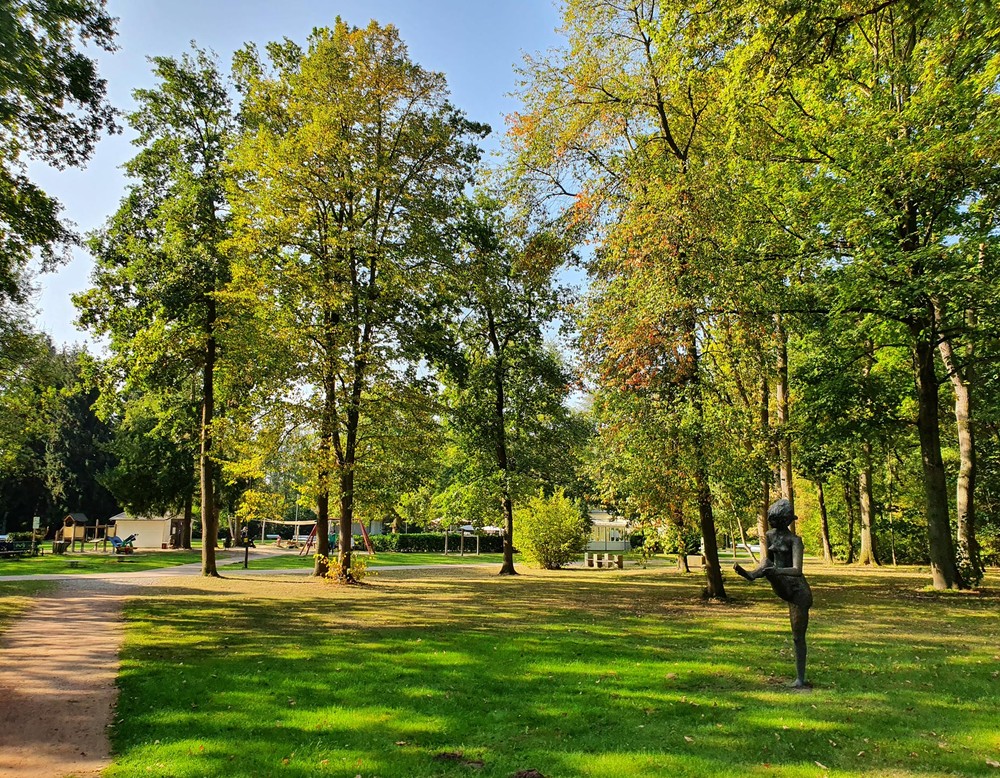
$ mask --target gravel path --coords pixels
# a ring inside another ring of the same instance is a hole
[[[123,636],[122,607],[128,587],[114,581],[65,581],[51,593],[35,600],[28,614],[9,626],[0,640],[0,776],[24,778],[98,775],[110,761],[108,735],[117,696],[115,683],[119,664],[118,655]]]
[[[70,575],[2,576],[0,581],[51,580],[60,582],[52,591],[33,600],[28,612],[7,626],[0,638],[0,778],[57,778],[98,776],[111,761],[108,733],[112,724],[117,696],[116,681],[124,629],[122,614],[125,600],[140,587],[154,587],[171,578],[200,574],[200,562],[186,565],[144,571]],[[233,560],[220,560],[220,565],[237,562]]]

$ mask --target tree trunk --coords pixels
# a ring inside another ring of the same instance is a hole
[[[758,542],[762,549],[766,542],[766,535],[768,528],[767,512],[770,504],[771,486],[772,479],[770,472],[763,477],[761,485],[761,500],[758,513]],[[761,402],[759,412],[759,419],[762,439],[767,440],[770,435],[770,423],[769,412],[770,392],[768,378],[764,370],[761,382]]]
[[[194,496],[193,491],[189,491],[185,498],[181,538],[181,547],[186,550],[192,550],[192,545],[193,503]]]
[[[816,486],[821,520],[821,536],[823,551],[823,558],[825,563],[833,563],[834,559],[830,540],[827,507],[826,507],[824,486],[822,481],[815,481]]]
[[[845,474],[843,480],[843,493],[845,504],[845,510],[847,518],[847,555],[846,564],[852,564],[855,558],[854,551],[854,545],[855,513],[854,508],[855,504],[854,491],[851,487],[851,481],[850,474]]]
[[[939,395],[934,359],[936,335],[932,327],[929,332],[914,326],[912,330],[914,367],[918,405],[917,425],[924,473],[925,503],[932,581],[934,588],[939,590],[963,588],[957,567],[950,529],[946,475],[941,453],[938,411]]]
[[[775,319],[778,348],[777,370],[778,378],[776,390],[777,420],[779,432],[780,489],[781,497],[788,500],[794,516],[794,496],[791,439],[788,428],[789,420],[789,397],[788,376],[787,333],[783,325],[781,314],[776,314]],[[797,532],[794,521],[789,528],[792,533]]]
[[[513,559],[513,508],[509,485],[509,462],[506,441],[506,409],[504,353],[498,335],[496,321],[491,308],[487,307],[485,311],[488,325],[487,335],[493,351],[494,359],[493,372],[494,394],[493,420],[495,439],[495,453],[497,466],[503,479],[501,502],[504,526],[503,543],[503,563],[498,575],[517,575]]]
[[[354,365],[354,379],[352,387],[350,405],[347,410],[344,434],[344,447],[338,462],[340,469],[340,529],[338,563],[341,579],[350,582],[355,581],[351,573],[352,544],[353,540],[355,468],[357,459],[357,445],[361,416],[361,407],[366,363],[360,359],[356,359]]]
[[[340,483],[340,508],[337,564],[342,581],[352,581],[351,570],[353,547],[353,530],[354,516],[353,512],[355,475],[353,463],[347,463],[341,468]]]
[[[316,533],[316,552],[313,575],[319,577],[327,576],[330,568],[330,555],[331,551],[329,542],[330,520],[330,500],[331,466],[334,456],[334,444],[336,409],[336,374],[332,365],[325,365],[324,387],[324,403],[320,425],[317,508]],[[332,346],[328,341],[327,348],[331,350]]]
[[[963,368],[957,363],[951,342],[943,337],[938,346],[938,350],[950,378],[955,397],[955,413],[960,455],[956,500],[957,516],[957,539],[959,556],[968,566],[971,578],[978,581],[982,575],[980,553],[975,530],[976,523],[974,498],[977,466],[971,388],[972,371],[970,365]]]
[[[858,562],[863,565],[878,565],[873,528],[873,499],[872,476],[872,448],[870,443],[866,441],[862,444],[863,460],[859,478],[859,495],[861,540],[861,544]]]
[[[688,332],[689,385],[695,407],[696,430],[693,440],[694,446],[695,468],[694,476],[701,534],[703,538],[706,580],[706,597],[714,599],[725,599],[726,595],[718,553],[715,523],[707,462],[704,450],[704,429],[705,425],[698,348],[694,323],[691,322]]]
[[[514,565],[513,556],[513,515],[512,500],[509,493],[505,488],[502,495],[502,507],[504,522],[503,549],[503,563],[498,575],[517,575]]]
[[[202,535],[202,576],[219,577],[216,561],[216,546],[218,534],[218,515],[215,509],[214,478],[214,465],[211,458],[212,440],[212,426],[214,418],[214,374],[217,344],[214,335],[216,308],[214,298],[209,297],[207,304],[208,309],[206,320],[207,343],[203,371],[203,382],[200,435],[200,457],[199,462],[201,497]]]
[[[326,472],[320,472],[320,484],[317,499],[316,537],[317,542],[316,555],[314,562],[313,576],[325,577],[329,570],[329,536],[330,516],[329,509],[330,505],[329,478],[328,467]],[[319,549],[319,541],[321,537],[327,537],[325,553]],[[297,524],[294,532],[299,533]]]

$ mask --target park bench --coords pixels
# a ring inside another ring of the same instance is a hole
[[[593,552],[587,551],[585,554],[585,567],[609,568],[614,567],[619,569],[623,569],[623,555],[604,552]]]
[[[31,541],[14,541],[6,540],[0,542],[0,557],[7,558],[19,558],[25,556],[31,556],[40,554],[41,550],[40,546],[34,546]]]

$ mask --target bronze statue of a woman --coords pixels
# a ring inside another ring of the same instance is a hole
[[[809,610],[813,601],[811,590],[802,572],[804,549],[801,538],[791,532],[788,527],[796,519],[788,499],[779,499],[768,508],[767,518],[771,528],[766,534],[766,544],[762,546],[762,556],[758,567],[749,572],[738,564],[734,565],[734,571],[751,582],[761,577],[766,577],[777,595],[789,603],[789,611],[795,651],[797,678],[792,687],[801,688],[809,686],[805,678],[806,660],[806,634],[809,617]]]

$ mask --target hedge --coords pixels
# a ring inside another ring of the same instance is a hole
[[[375,552],[445,552],[445,535],[441,533],[408,533],[398,534],[370,535],[372,546]],[[479,550],[483,553],[501,553],[503,549],[503,538],[495,535],[482,535],[479,540]],[[448,550],[458,552],[462,540],[457,533],[448,533]],[[465,537],[465,550],[474,552],[476,547],[476,538]],[[365,548],[361,535],[355,535],[354,540],[354,548]]]

